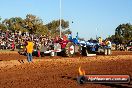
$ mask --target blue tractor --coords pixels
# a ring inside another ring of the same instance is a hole
[[[83,54],[88,56],[88,54],[99,54],[110,55],[111,53],[111,43],[109,40],[109,44],[107,44],[103,45],[101,44],[96,40],[92,41],[81,41],[80,43],[82,46],[82,52]]]
[[[75,48],[75,53],[78,53],[84,56],[94,55],[95,54],[99,54],[110,55],[111,53],[111,42],[109,41],[108,40],[109,44],[105,45],[101,45],[97,40],[87,41],[81,41],[77,38],[80,38],[78,36],[78,32],[76,38],[72,38],[72,37],[71,35],[68,39],[74,44]]]

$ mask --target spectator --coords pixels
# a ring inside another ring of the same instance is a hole
[[[27,41],[28,45],[26,46],[27,54],[27,58],[28,62],[32,62],[32,57],[33,47],[34,45],[32,41],[31,40],[30,38],[28,42]]]
[[[14,51],[15,47],[14,40],[12,42],[12,51]]]

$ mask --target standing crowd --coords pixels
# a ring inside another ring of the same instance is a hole
[[[0,29],[0,50],[13,50],[23,48],[23,46],[26,46],[28,39],[31,39],[33,41],[34,45],[34,49],[40,49],[41,44],[43,44],[43,42],[46,46],[46,43],[50,43],[48,44],[52,43],[52,40],[54,39],[47,37],[49,36],[44,36],[40,35],[40,36],[34,34],[30,34],[27,32],[23,33],[17,32],[14,33],[10,31],[2,32]]]
[[[19,50],[17,51],[22,50],[24,50],[25,51],[26,49],[28,62],[32,62],[32,51],[35,50],[38,52],[38,56],[40,56],[40,52],[44,52],[48,49],[53,48],[50,46],[52,46],[54,42],[59,41],[55,39],[60,39],[58,38],[52,38],[48,36],[39,35],[39,36],[35,34],[30,34],[27,32],[23,33],[19,32],[12,33],[14,32],[7,30],[9,31],[4,32],[0,30],[0,50],[12,50],[10,51]]]

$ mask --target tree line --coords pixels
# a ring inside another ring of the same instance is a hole
[[[115,34],[109,37],[109,39],[113,42],[117,44],[128,44],[131,40],[132,42],[132,25],[129,23],[125,23],[127,24],[120,24],[115,30]]]
[[[60,20],[53,20],[53,21],[46,24],[44,24],[44,22],[40,18],[36,16],[31,14],[27,14],[25,18],[26,19],[19,17],[14,17],[7,19],[2,20],[2,18],[0,18],[0,30],[5,31],[9,30],[10,31],[15,32],[13,33],[20,31],[23,33],[25,32],[29,32],[31,34],[43,35],[47,36],[56,37],[54,36],[59,36],[60,28],[59,30]],[[115,30],[115,34],[113,35],[108,37],[108,39],[109,39],[113,42],[117,44],[126,44],[130,41],[132,40],[132,25],[129,23],[125,23],[127,24],[120,24]],[[69,28],[69,22],[62,19],[61,20],[61,25],[62,31],[62,35],[66,34],[71,33],[71,30]]]
[[[31,14],[27,14],[25,19],[24,19],[20,17],[14,17],[7,19],[2,20],[2,18],[0,18],[0,30],[5,31],[9,30],[13,32],[16,32],[21,31],[22,33],[27,32],[29,32],[31,34],[44,35],[54,37],[58,35],[59,35],[59,30],[60,20],[54,20],[51,22],[47,24],[43,24],[45,23],[40,18],[36,16]],[[69,28],[69,22],[62,19],[61,20],[61,25],[63,32],[62,30],[62,35],[67,33],[71,32],[71,30],[67,28]]]

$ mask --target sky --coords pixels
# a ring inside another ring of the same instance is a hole
[[[71,30],[73,34],[73,37],[75,37],[77,32],[79,33],[79,37],[87,39],[94,38],[96,38],[96,36],[101,36],[99,37],[105,38],[109,36],[114,34],[116,28],[119,24],[128,23],[132,23],[132,0],[61,0],[62,4],[61,8],[62,18],[63,19],[67,21],[69,21],[69,27]],[[16,17],[20,17],[25,18],[27,14],[31,14],[35,15],[41,19],[43,20],[44,24],[46,24],[54,20],[58,20],[60,17],[60,0],[1,0],[0,5],[0,16],[2,19],[3,20],[6,18]]]

